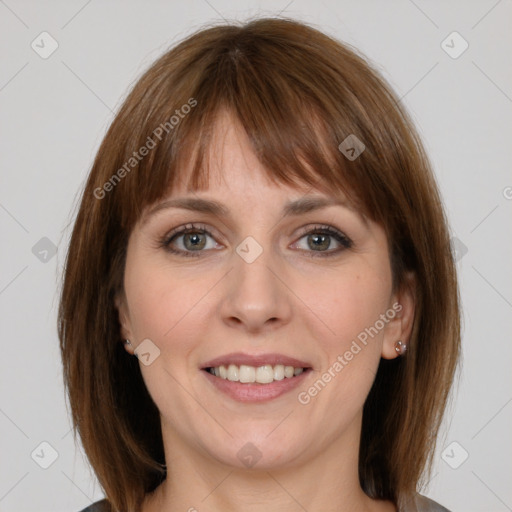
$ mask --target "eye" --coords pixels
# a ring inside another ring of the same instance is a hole
[[[310,251],[312,256],[331,256],[339,253],[346,249],[352,247],[353,243],[345,234],[330,226],[324,226],[320,225],[308,229],[294,245],[293,248],[297,248],[301,250]],[[305,244],[299,241],[305,240]]]
[[[168,252],[182,256],[191,257],[198,257],[207,250],[217,249],[223,246],[216,242],[212,234],[203,225],[190,224],[179,227],[173,230],[169,233],[160,241],[160,245]],[[303,231],[299,240],[292,245],[292,248],[308,252],[315,257],[326,257],[335,255],[353,246],[353,242],[340,231],[328,225],[318,225]]]
[[[171,253],[187,256],[198,256],[205,250],[209,250],[218,248],[219,244],[216,243],[212,234],[203,226],[190,224],[183,227],[177,228],[167,235],[161,242],[161,246]]]

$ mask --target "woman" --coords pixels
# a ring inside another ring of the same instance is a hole
[[[197,32],[160,58],[135,85],[103,140],[84,191],[69,248],[60,308],[59,327],[64,369],[74,423],[107,499],[87,509],[124,511],[237,510],[437,511],[446,509],[416,493],[426,478],[458,358],[460,341],[458,292],[446,221],[432,172],[412,123],[382,78],[354,50],[301,23],[282,19],[260,19],[241,26],[223,25]]]

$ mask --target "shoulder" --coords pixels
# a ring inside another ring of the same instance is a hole
[[[402,510],[399,512],[450,512],[450,511],[438,503],[420,494],[416,494],[413,500]]]
[[[82,512],[111,512],[112,510],[107,500],[103,498],[103,500],[95,502],[86,508],[81,511]]]

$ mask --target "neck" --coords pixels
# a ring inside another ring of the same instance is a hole
[[[375,512],[380,511],[393,512],[397,510],[392,503],[370,499],[361,489],[358,474],[358,460],[359,443],[354,441],[354,435],[347,435],[325,444],[325,449],[311,458],[300,456],[286,464],[265,468],[255,466],[250,469],[230,466],[219,461],[193,447],[181,442],[168,430],[163,437],[168,471],[166,480],[145,500],[142,512],[168,512],[183,511],[194,512],[204,510],[219,512],[267,512],[274,509],[283,512],[323,511],[350,512]],[[353,425],[359,441],[360,421]]]

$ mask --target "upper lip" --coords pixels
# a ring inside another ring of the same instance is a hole
[[[258,367],[267,364],[274,366],[275,365],[281,364],[285,366],[292,366],[296,368],[307,368],[311,367],[310,363],[302,361],[298,359],[281,354],[271,353],[252,355],[238,352],[220,356],[207,362],[202,365],[202,369],[217,367],[222,365],[226,366],[233,364],[238,366],[243,365]]]

